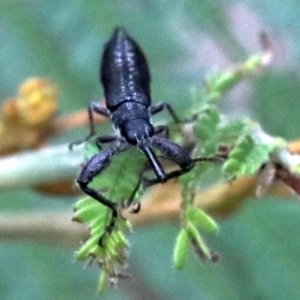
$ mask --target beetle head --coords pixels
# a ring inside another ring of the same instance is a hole
[[[130,120],[121,126],[120,131],[121,134],[129,144],[136,146],[140,148],[146,147],[150,146],[151,142],[150,139],[153,135],[154,133],[154,129],[152,125],[150,123],[143,119],[139,118],[140,119],[136,119]]]
[[[140,117],[139,119],[135,119],[127,121],[121,128],[120,131],[121,135],[125,138],[128,143],[137,147],[146,155],[154,172],[161,183],[165,182],[167,180],[166,175],[159,161],[156,156],[151,147],[152,143],[151,139],[154,134],[154,128],[150,123]]]

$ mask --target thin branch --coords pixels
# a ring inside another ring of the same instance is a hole
[[[0,189],[23,187],[52,181],[67,180],[65,179],[73,180],[78,173],[84,157],[83,151],[83,146],[74,147],[74,151],[70,151],[68,145],[61,145],[57,146],[52,146],[40,150],[30,151],[9,156],[0,159]]]
[[[71,221],[71,212],[57,212],[47,213],[43,211],[38,212],[28,213],[4,214],[0,215],[0,239],[3,240],[13,241],[20,240],[28,240],[50,244],[53,244],[69,246],[76,246],[81,239],[87,234],[87,229],[83,226],[77,223]]]
[[[71,221],[72,217],[71,212],[58,212],[48,213],[39,212],[29,213],[9,214],[0,216],[0,240],[29,240],[39,242],[76,247],[80,241],[86,238],[88,233],[87,228],[83,225]],[[158,185],[150,189],[142,201],[142,210],[136,215],[124,210],[123,215],[131,221],[134,228],[148,225],[160,222],[179,222],[180,207],[181,199],[181,188],[173,179],[164,185]],[[200,207],[213,216],[221,218],[227,217],[237,211],[249,197],[254,197],[257,184],[257,179],[254,177],[246,177],[237,180],[231,183],[223,183],[196,194],[195,200],[196,206]],[[282,184],[278,183],[271,186],[267,193],[285,196],[290,196],[291,192]]]
[[[54,128],[54,132],[57,133],[62,133],[69,130],[89,124],[87,109],[83,109],[85,110],[78,111],[64,116],[62,116],[56,119],[53,126]],[[108,121],[109,120],[105,117],[101,115],[97,114],[94,115],[94,120],[95,124],[102,124]],[[104,107],[104,102],[102,99],[101,103]]]

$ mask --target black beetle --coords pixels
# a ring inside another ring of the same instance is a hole
[[[180,122],[180,120],[173,110],[168,104],[163,102],[151,106],[150,85],[151,78],[147,61],[145,56],[139,46],[128,34],[125,29],[117,27],[111,38],[105,45],[102,60],[100,71],[101,84],[103,85],[106,102],[106,108],[97,103],[90,103],[88,110],[90,125],[90,135],[84,140],[87,140],[96,134],[93,118],[93,112],[110,118],[114,127],[118,134],[115,136],[104,136],[96,138],[98,143],[112,143],[112,145],[106,149],[102,150],[88,161],[81,171],[77,181],[82,190],[87,194],[113,210],[113,217],[117,217],[117,207],[115,203],[107,199],[96,190],[88,186],[95,176],[108,167],[113,157],[119,153],[126,150],[132,146],[138,147],[147,157],[150,164],[157,178],[148,181],[152,184],[166,182],[168,179],[179,176],[187,172],[193,168],[195,162],[201,160],[207,160],[206,158],[198,159],[192,159],[187,151],[167,138],[163,138],[157,135],[168,130],[165,126],[160,126],[154,127],[151,122],[151,115],[155,114],[165,109],[170,113],[175,122]],[[158,149],[165,158],[174,162],[179,165],[180,169],[166,173],[152,148]]]

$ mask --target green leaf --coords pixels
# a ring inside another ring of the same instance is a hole
[[[241,136],[232,150],[229,155],[228,160],[224,163],[223,168],[224,173],[231,177],[236,177],[256,174],[260,168],[264,163],[268,162],[270,153],[277,147],[271,143],[265,143],[262,141],[256,141],[252,138],[250,134],[246,134]]]
[[[186,229],[187,230],[191,240],[192,240],[195,252],[199,257],[201,259],[204,261],[211,261],[212,259],[212,255],[210,250],[204,241],[200,233],[192,222],[187,222]]]
[[[264,66],[265,53],[260,54],[255,54],[252,56],[239,66],[232,70],[219,73],[212,76],[207,79],[206,84],[206,93],[207,101],[215,101],[224,96],[229,91],[238,83],[242,80],[247,78]]]
[[[86,224],[89,228],[89,236],[75,255],[78,260],[84,260],[91,259],[92,262],[96,262],[102,266],[102,273],[100,277],[98,290],[102,292],[110,279],[116,281],[115,277],[122,273],[126,266],[128,247],[129,244],[124,234],[131,228],[129,222],[123,219],[121,216],[114,219],[115,224],[111,232],[107,232],[107,226],[111,223],[112,213],[111,209],[103,205],[97,201],[89,197],[80,200],[74,205],[75,211],[73,219],[79,222]]]
[[[103,271],[100,276],[98,287],[98,291],[99,293],[103,293],[109,282],[109,274],[107,272]]]
[[[189,236],[187,230],[184,228],[182,228],[179,233],[177,237],[174,249],[173,259],[174,265],[176,269],[181,270],[185,267],[188,256],[189,244]]]
[[[204,141],[210,138],[214,135],[218,127],[220,120],[219,111],[214,107],[211,108],[206,110],[207,111],[200,112],[198,118],[197,122],[194,126],[194,132],[196,137]]]
[[[214,219],[212,218],[202,210],[202,209],[191,206],[189,206],[186,212],[186,219],[198,226],[208,231],[208,232],[215,233],[219,231],[218,226]]]

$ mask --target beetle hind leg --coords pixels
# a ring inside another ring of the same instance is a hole
[[[100,103],[93,102],[89,104],[88,109],[88,117],[90,129],[90,131],[87,137],[84,138],[73,142],[69,144],[69,149],[72,150],[73,146],[81,144],[88,141],[90,139],[94,136],[96,135],[95,124],[93,113],[94,112],[105,117],[109,117],[109,113],[107,109],[99,104]]]

